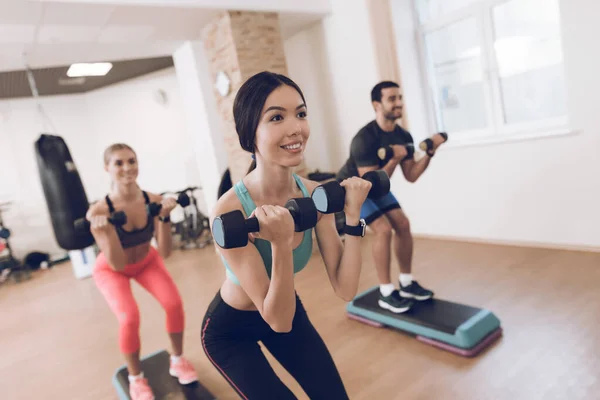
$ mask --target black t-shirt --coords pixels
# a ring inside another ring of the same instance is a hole
[[[358,167],[377,166],[381,168],[387,164],[392,156],[387,157],[383,160],[378,157],[378,151],[380,148],[395,144],[399,145],[414,144],[414,142],[411,134],[397,124],[393,132],[387,132],[381,129],[374,119],[366,125],[356,134],[351,143],[350,156],[344,165],[337,174],[337,178],[341,180],[354,176],[358,176]]]

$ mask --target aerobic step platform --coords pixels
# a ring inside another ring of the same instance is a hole
[[[379,285],[356,296],[354,300],[347,305],[347,311],[348,317],[376,327],[390,327],[411,334],[421,341],[462,356],[471,357],[479,353],[502,335],[502,330],[499,319],[490,311],[435,298],[425,301],[416,301],[413,307],[409,311],[397,314],[378,306]]]
[[[157,400],[161,399],[178,400],[215,400],[216,398],[205,388],[198,381],[188,385],[181,385],[176,378],[172,377],[169,373],[169,362],[170,356],[167,351],[161,350],[142,358],[141,362],[142,370],[150,385]],[[128,372],[126,366],[121,366],[114,374],[112,381],[120,400],[131,400],[129,393],[129,389]]]

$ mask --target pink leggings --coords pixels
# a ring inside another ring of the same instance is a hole
[[[127,265],[123,271],[118,272],[111,268],[102,252],[98,255],[93,275],[98,288],[108,303],[112,311],[117,317],[119,324],[119,345],[122,353],[130,354],[140,350],[140,340],[139,335],[140,319],[139,310],[130,286],[130,278],[134,279],[158,300],[166,313],[166,328],[168,333],[179,333],[184,331],[184,311],[179,293],[157,250],[151,246],[148,255],[140,262]]]

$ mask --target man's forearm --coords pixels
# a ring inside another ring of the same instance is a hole
[[[412,167],[410,171],[410,176],[409,181],[411,182],[415,182],[424,172],[427,168],[430,162],[431,158],[429,155],[425,154],[420,160],[415,162]]]
[[[392,158],[387,164],[382,167],[382,171],[383,169],[391,179],[391,177],[399,163],[399,161]]]

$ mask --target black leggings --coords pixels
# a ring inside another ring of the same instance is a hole
[[[333,360],[325,344],[311,323],[300,300],[296,294],[296,311],[293,321],[292,330],[288,333],[275,333],[263,319],[258,311],[244,311],[235,309],[224,302],[218,292],[210,305],[203,321],[201,336],[203,347],[207,357],[242,399],[297,399],[277,376],[258,345],[259,340],[279,362],[298,382],[310,399],[319,399],[336,400],[349,398]]]

